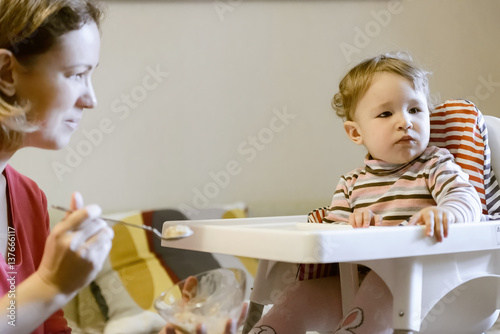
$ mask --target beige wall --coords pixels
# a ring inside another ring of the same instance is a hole
[[[496,0],[330,1],[207,1],[110,1],[108,16],[103,27],[103,41],[101,63],[93,78],[100,103],[96,110],[87,111],[79,132],[74,135],[69,148],[56,152],[27,149],[18,153],[11,162],[14,166],[37,181],[46,192],[50,204],[67,205],[71,191],[80,190],[88,202],[98,202],[107,212],[123,210],[182,206],[186,208],[241,200],[247,202],[253,216],[303,214],[314,208],[328,204],[340,174],[360,165],[364,152],[346,140],[339,120],[335,118],[329,104],[341,76],[357,61],[381,52],[403,50],[411,52],[415,58],[432,72],[431,87],[438,100],[453,97],[466,97],[474,100],[485,114],[500,116],[500,86],[500,2]]]

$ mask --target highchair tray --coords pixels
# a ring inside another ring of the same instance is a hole
[[[465,252],[500,249],[500,220],[494,221],[450,225],[448,238],[439,243],[432,237],[424,236],[424,226],[371,227],[364,229],[354,229],[347,225],[303,223],[307,220],[306,216],[278,216],[271,217],[177,221],[166,221],[163,226],[164,231],[169,225],[186,224],[195,232],[192,236],[178,241],[163,241],[161,246],[207,252],[228,254],[276,261],[308,263],[352,262],[383,259],[421,256]]]

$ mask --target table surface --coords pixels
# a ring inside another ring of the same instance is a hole
[[[220,253],[277,261],[308,263],[352,262],[393,258],[410,257],[496,249],[500,249],[500,220],[495,221],[452,225],[449,229],[449,237],[439,244],[435,239],[424,236],[424,226],[371,227],[364,229],[354,229],[347,225],[305,223],[307,216],[278,216],[274,217],[180,221],[166,221],[162,228],[172,225],[187,225],[195,232],[191,237],[176,241],[162,241],[162,246],[207,252]]]

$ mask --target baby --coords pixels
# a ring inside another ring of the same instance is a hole
[[[447,236],[448,226],[453,223],[478,221],[481,216],[481,204],[475,189],[468,181],[468,177],[454,161],[453,157],[445,148],[429,147],[431,103],[426,72],[400,56],[382,55],[365,61],[352,69],[340,83],[340,90],[334,97],[332,104],[337,113],[344,121],[344,128],[348,136],[354,143],[364,146],[368,152],[363,166],[342,176],[337,186],[326,220],[330,222],[350,224],[354,227],[366,227],[370,225],[392,225],[421,224],[426,225],[426,234],[440,241]]]
[[[481,203],[475,189],[468,181],[468,177],[454,161],[453,156],[445,149],[429,146],[431,101],[427,76],[427,72],[415,65],[409,58],[398,55],[381,55],[362,62],[349,71],[339,84],[339,91],[334,97],[332,104],[337,113],[344,121],[344,128],[348,136],[355,144],[365,146],[367,153],[363,166],[343,175],[338,184],[324,222],[351,225],[355,228],[372,226],[425,225],[425,234],[441,242],[447,236],[449,224],[479,221],[481,214]],[[342,320],[340,284],[337,270],[331,270],[329,277],[301,281],[290,289],[284,291],[282,297],[259,322],[251,333],[258,333],[264,329],[270,334],[302,334],[309,330],[344,332],[360,334],[391,333],[392,296],[383,282],[374,272],[370,272],[364,280],[358,292],[351,312]]]

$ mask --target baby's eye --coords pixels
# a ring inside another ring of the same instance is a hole
[[[409,111],[410,114],[415,114],[421,112],[421,109],[419,108],[413,107],[415,108],[411,108]]]
[[[392,116],[392,112],[388,111],[385,111],[378,115],[379,118],[386,118]]]

